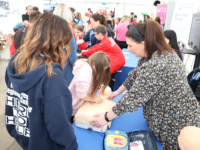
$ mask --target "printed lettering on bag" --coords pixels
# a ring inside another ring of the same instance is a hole
[[[19,93],[14,90],[11,83],[10,89],[9,87],[7,93],[6,104],[7,106],[12,107],[13,111],[13,116],[9,116],[7,115],[5,116],[6,124],[9,125],[15,125],[17,133],[21,135],[23,135],[27,137],[30,137],[30,128],[29,130],[28,125],[29,113],[33,112],[32,111],[32,108],[28,106],[28,95],[24,93]]]

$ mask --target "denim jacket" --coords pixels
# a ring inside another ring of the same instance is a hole
[[[68,85],[66,86],[69,86],[74,76],[73,76],[72,72],[74,64],[74,62],[78,59],[77,56],[77,46],[76,41],[74,36],[73,34],[73,38],[71,42],[69,43],[71,48],[71,53],[67,61],[67,63],[64,68],[64,73],[67,79],[67,81]]]

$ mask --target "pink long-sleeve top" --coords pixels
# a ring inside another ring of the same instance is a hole
[[[74,77],[69,86],[69,90],[71,91],[72,97],[72,103],[73,111],[72,116],[74,116],[77,112],[78,110],[84,102],[82,99],[83,98],[88,95],[89,95],[91,91],[92,81],[93,83],[92,73],[92,69],[90,65],[86,62],[82,60],[77,60],[75,63],[73,70]]]
[[[126,41],[126,33],[128,29],[127,28],[127,24],[123,23],[119,23],[116,28],[116,30],[117,38],[115,38],[119,41]]]

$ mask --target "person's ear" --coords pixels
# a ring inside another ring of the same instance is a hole
[[[145,42],[143,41],[141,42],[142,46],[145,46]]]
[[[140,43],[143,49],[145,49],[145,42],[143,41]]]
[[[94,71],[96,71],[95,66],[95,64],[91,64],[93,65],[90,67],[92,67]]]

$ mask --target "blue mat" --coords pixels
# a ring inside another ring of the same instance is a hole
[[[139,58],[135,57],[135,55],[131,52],[126,49],[124,49],[122,50],[125,57],[126,62],[124,66],[117,71],[114,78],[115,80],[113,90],[114,91],[118,89],[126,79],[128,77],[128,73],[132,70],[136,68]]]
[[[143,107],[132,113],[126,113],[114,119],[112,122],[110,130],[118,130],[128,132],[139,130],[145,130],[150,131],[148,125],[143,116]],[[79,149],[80,150],[103,150],[103,143],[104,133],[97,132],[80,128],[73,124],[74,131],[76,136]],[[163,150],[161,143],[154,137],[155,138],[158,150]],[[122,94],[116,97],[115,97],[114,101],[117,102],[122,96]]]

